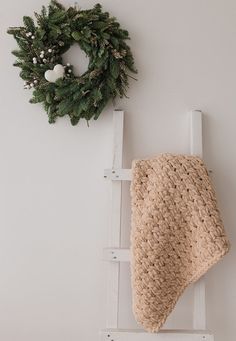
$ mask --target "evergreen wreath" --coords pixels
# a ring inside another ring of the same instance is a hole
[[[47,9],[43,6],[40,14],[35,13],[36,22],[29,16],[23,16],[24,27],[10,27],[7,32],[13,35],[20,49],[11,52],[18,58],[13,65],[21,68],[20,77],[25,81],[24,88],[29,89],[34,88],[31,103],[42,103],[48,115],[49,123],[54,123],[57,117],[68,115],[72,125],[76,125],[82,117],[88,121],[92,118],[97,119],[110,99],[126,96],[129,77],[133,78],[128,72],[136,73],[134,66],[134,60],[130,49],[125,40],[129,39],[128,31],[121,29],[119,24],[114,17],[110,17],[109,12],[103,12],[100,4],[95,5],[91,10],[80,10],[76,6],[65,9],[58,1],[52,0]],[[87,71],[79,77],[74,76],[72,64],[63,65],[62,55],[76,42],[89,58],[89,63]]]

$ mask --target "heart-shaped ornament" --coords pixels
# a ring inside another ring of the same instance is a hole
[[[59,64],[58,64],[54,66],[53,70],[47,70],[44,75],[45,79],[49,82],[55,83],[58,79],[63,77],[65,72],[63,65]]]

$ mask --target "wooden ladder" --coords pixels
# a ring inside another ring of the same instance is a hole
[[[131,181],[131,169],[122,169],[123,146],[124,111],[118,110],[113,112],[113,156],[112,169],[104,169],[104,178],[108,179],[112,181],[111,225],[109,231],[109,246],[103,250],[103,259],[109,261],[107,299],[107,308],[106,329],[100,330],[100,340],[103,341],[194,341],[214,341],[213,335],[206,331],[206,314],[205,291],[205,282],[203,277],[194,284],[193,329],[189,330],[165,330],[163,329],[157,333],[148,333],[142,330],[136,329],[119,329],[118,323],[119,305],[119,292],[120,262],[130,262],[130,249],[120,248],[121,224],[122,181]],[[203,156],[202,139],[202,113],[199,109],[189,112],[190,118],[190,149],[192,155]]]

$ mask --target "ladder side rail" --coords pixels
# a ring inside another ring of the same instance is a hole
[[[206,311],[205,288],[205,279],[203,275],[194,285],[194,291],[193,314],[193,329],[198,330],[206,330]],[[203,156],[203,146],[202,123],[202,112],[199,110],[194,110],[190,112],[190,151],[192,155],[196,155],[202,158]]]
[[[107,293],[107,313],[106,324],[107,328],[118,328],[119,300],[119,290],[120,268],[120,264],[116,262],[111,262],[108,264]],[[121,219],[121,205],[122,185],[122,181],[112,181],[111,196],[111,220],[109,230],[108,246],[112,248],[120,248]],[[123,135],[124,115],[124,111],[118,110],[113,112],[113,141],[112,164],[112,169],[122,168],[123,148]]]

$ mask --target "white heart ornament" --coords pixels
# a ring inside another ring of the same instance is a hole
[[[54,66],[53,70],[47,70],[44,75],[45,79],[49,82],[55,83],[58,79],[63,77],[65,72],[63,65],[59,64],[58,64]]]

